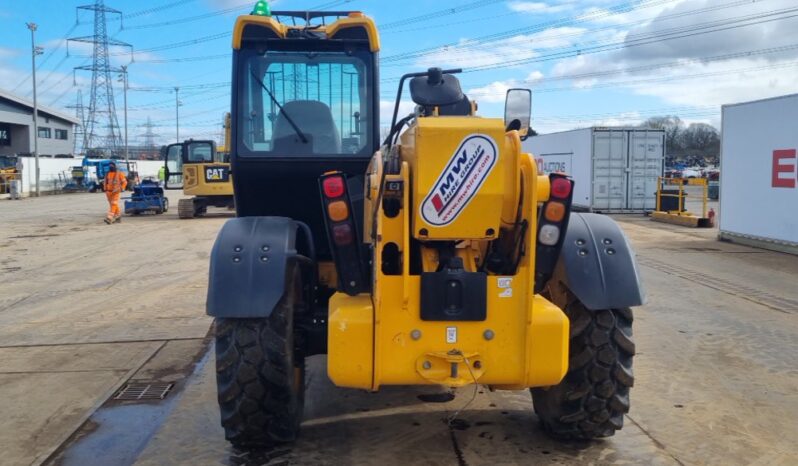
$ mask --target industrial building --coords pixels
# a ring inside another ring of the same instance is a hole
[[[28,155],[34,153],[33,103],[23,98],[0,89],[0,155]],[[38,110],[38,152],[41,157],[53,157],[61,155],[72,154],[74,149],[74,127],[81,123],[78,119],[39,105]]]

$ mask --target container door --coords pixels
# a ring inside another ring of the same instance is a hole
[[[664,146],[664,134],[660,131],[629,131],[629,178],[628,182],[629,190],[627,207],[631,210],[655,210],[656,204],[657,178],[662,175]]]
[[[626,208],[627,193],[627,131],[597,130],[593,132],[593,196],[592,209],[598,211],[622,210]]]

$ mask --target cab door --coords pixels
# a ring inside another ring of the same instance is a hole
[[[174,143],[163,148],[164,160],[164,185],[165,189],[183,189],[183,144],[179,143]]]

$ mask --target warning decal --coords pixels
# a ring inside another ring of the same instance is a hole
[[[464,138],[436,182],[433,188],[421,204],[421,215],[428,224],[435,226],[443,226],[453,222],[465,208],[487,178],[494,166],[498,155],[495,142],[491,137],[481,134],[473,134]]]

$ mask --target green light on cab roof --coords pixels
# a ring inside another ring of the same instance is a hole
[[[266,16],[271,16],[270,8],[268,2],[264,0],[259,0],[255,5],[252,12],[250,13],[251,15]]]

